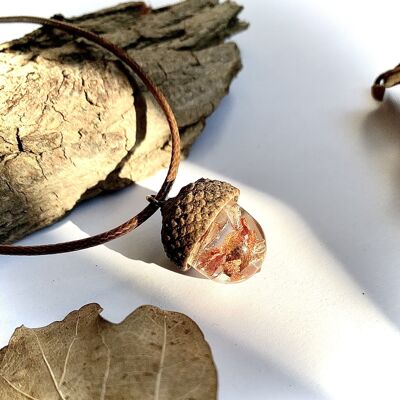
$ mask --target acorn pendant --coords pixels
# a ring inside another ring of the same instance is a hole
[[[162,217],[162,241],[167,255],[181,270],[185,271],[193,267],[203,275],[210,279],[218,282],[229,283],[239,282],[247,279],[260,270],[266,253],[266,243],[262,229],[253,217],[237,204],[240,191],[229,183],[203,178],[182,188],[177,196],[166,201],[161,207]]]

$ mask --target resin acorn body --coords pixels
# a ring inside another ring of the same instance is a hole
[[[183,187],[177,196],[166,201],[161,210],[163,219],[162,234],[162,241],[167,255],[182,270],[186,271],[192,267],[210,279],[227,283],[245,280],[260,270],[266,251],[265,239],[262,229],[252,216],[237,204],[240,191],[229,183],[201,178],[196,182]]]

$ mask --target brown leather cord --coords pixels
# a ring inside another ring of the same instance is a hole
[[[0,23],[11,23],[15,22],[32,23],[50,26],[58,29],[86,39],[108,50],[127,65],[142,81],[157,101],[164,113],[167,119],[171,133],[172,147],[170,163],[167,175],[159,191],[144,209],[131,219],[115,228],[97,235],[83,239],[60,243],[46,245],[28,246],[0,245],[0,255],[18,255],[23,256],[44,255],[71,252],[88,248],[103,244],[120,237],[132,231],[144,222],[155,213],[167,196],[176,177],[180,160],[180,139],[178,127],[174,114],[168,102],[163,94],[142,69],[124,50],[96,34],[68,23],[57,20],[28,16],[13,16],[9,17],[0,17]]]
[[[385,90],[385,86],[384,86],[390,77],[400,72],[400,64],[396,66],[396,67],[381,74],[376,78],[373,85],[371,89],[371,93],[373,98],[378,101],[382,101],[384,96]]]

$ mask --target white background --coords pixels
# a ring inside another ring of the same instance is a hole
[[[219,399],[400,399],[399,375],[400,367],[400,94],[394,90],[389,93],[384,104],[380,106],[370,98],[369,87],[377,74],[397,64],[400,58],[399,6],[394,1],[242,0],[245,6],[242,17],[251,22],[250,30],[235,37],[242,51],[244,69],[233,83],[231,92],[208,122],[205,132],[194,145],[190,158],[183,163],[174,192],[181,186],[202,176],[229,180],[242,189],[241,204],[259,220],[267,234],[269,252],[262,271],[248,282],[232,286],[216,284],[196,276],[175,273],[163,253],[159,238],[160,220],[159,214],[131,235],[103,247],[68,255],[26,259],[4,257],[0,259],[0,345],[5,346],[17,325],[43,326],[90,302],[99,302],[104,309],[103,316],[117,323],[140,304],[151,304],[188,314],[199,324],[212,348],[219,374]],[[51,242],[80,237],[107,229],[128,218],[145,204],[145,195],[157,190],[164,173],[117,194],[83,204],[61,223],[29,238],[25,243]],[[114,1],[51,1],[9,1],[1,10],[1,15],[30,14],[46,16],[61,12],[69,16],[111,5]],[[19,36],[26,27],[8,25],[0,28],[0,40]],[[169,2],[152,0],[154,7]]]

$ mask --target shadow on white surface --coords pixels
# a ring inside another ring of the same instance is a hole
[[[218,368],[223,398],[257,398],[266,394],[283,399],[365,398],[373,399],[383,393],[392,394],[397,386],[395,377],[400,356],[399,333],[361,290],[298,215],[282,203],[243,185],[242,203],[247,209],[252,204],[252,211],[268,233],[269,253],[263,270],[254,278],[239,285],[223,285],[174,273],[157,265],[129,259],[103,246],[76,254],[35,259],[29,263],[11,258],[6,268],[0,268],[0,281],[8,281],[1,292],[0,301],[2,319],[10,318],[7,327],[19,325],[22,321],[29,326],[44,325],[89,302],[96,301],[105,308],[104,317],[118,321],[140,304],[152,304],[186,313],[200,325],[214,352]],[[41,235],[63,240],[68,236],[82,236],[82,231],[69,221],[64,225],[44,231]],[[191,177],[196,178],[207,171],[191,166]],[[97,216],[110,207],[107,201],[98,203]],[[132,246],[140,251],[141,243],[132,240]],[[177,185],[189,177],[183,172]],[[84,211],[93,212],[78,207],[76,214]],[[118,200],[120,193],[112,198]],[[7,337],[10,332],[1,332]]]
[[[69,214],[68,220],[72,222],[84,232],[89,235],[93,235],[99,233],[99,231],[112,228],[134,216],[148,204],[146,198],[147,196],[156,194],[154,191],[137,184],[123,190],[118,193],[112,193],[104,194],[93,199],[84,202]],[[161,240],[161,215],[159,211],[141,226],[136,229],[130,234],[108,243],[105,246],[132,260],[138,260],[149,263],[154,263],[174,273],[182,274],[168,258],[165,254]],[[200,279],[207,279],[192,269],[185,275]]]
[[[161,269],[157,265],[128,260],[103,247],[62,257],[58,256],[49,256],[47,262],[37,258],[30,263],[21,263],[17,258],[11,258],[7,267],[8,282],[7,289],[0,294],[0,313],[2,320],[8,321],[6,330],[2,329],[0,335],[1,346],[6,344],[13,330],[9,327],[23,325],[30,327],[44,326],[56,320],[61,320],[71,311],[91,302],[99,303],[104,309],[102,316],[117,323],[141,304],[153,304],[163,308],[187,313],[199,324],[211,346],[218,370],[219,382],[219,392],[226,398],[257,398],[264,393],[283,400],[297,398],[314,398],[315,392],[297,377],[287,373],[275,362],[266,358],[264,349],[260,349],[259,353],[246,344],[236,341],[232,331],[221,326],[218,321],[218,313],[210,318],[203,311],[199,310],[196,300],[191,300],[208,291],[209,283],[201,280],[195,280],[199,285],[192,289],[187,281],[193,281],[187,276],[179,275],[179,281],[171,281],[170,271]],[[228,314],[234,311],[232,302],[217,289],[219,285],[213,284],[215,289],[211,291],[211,299],[204,298],[206,309],[226,307]],[[250,342],[254,332],[249,328],[248,334]],[[186,287],[182,297],[179,287]],[[6,269],[0,267],[0,278]],[[218,302],[213,306],[212,301]]]
[[[243,183],[278,199],[299,213],[318,237],[359,285],[362,292],[382,309],[382,311],[400,328],[399,291],[400,273],[399,262],[400,220],[398,199],[400,190],[398,165],[400,158],[398,111],[389,110],[390,104],[373,111],[377,106],[370,97],[369,87],[379,70],[375,69],[376,59],[384,56],[369,42],[355,41],[352,30],[362,29],[373,15],[366,14],[350,27],[350,15],[345,22],[323,16],[316,5],[306,7],[299,18],[292,6],[272,2],[268,7],[270,11],[263,22],[255,16],[255,8],[248,7],[249,20],[254,22],[249,31],[236,37],[243,55],[244,68],[228,96],[209,120],[206,131],[196,143],[190,157],[190,162]],[[371,141],[379,141],[391,158],[373,165],[378,155]],[[262,50],[252,44],[256,41],[263,43]],[[327,15],[334,7],[330,3],[325,11]],[[391,130],[390,138],[380,131]],[[341,2],[336,9],[347,8]]]
[[[362,132],[365,145],[371,156],[371,165],[382,180],[386,186],[386,190],[389,195],[387,201],[383,206],[389,210],[394,224],[398,223],[400,226],[400,95],[400,91],[396,88],[387,91],[383,103],[377,103],[375,108],[364,116],[364,120],[362,126]]]
[[[243,189],[242,204],[261,222],[267,234],[269,253],[263,269],[253,280],[231,288],[172,272],[159,240],[160,216],[156,215],[134,233],[105,247],[83,253],[29,261],[11,259],[0,267],[0,301],[3,345],[16,325],[42,326],[89,302],[96,301],[105,308],[104,316],[114,320],[121,319],[140,304],[148,303],[186,313],[200,325],[213,349],[219,371],[221,399],[379,399],[400,398],[397,373],[400,367],[399,257],[400,221],[397,198],[399,147],[396,111],[390,103],[371,113],[375,106],[369,98],[368,88],[379,69],[373,61],[381,57],[380,48],[358,35],[358,46],[352,42],[351,29],[363,32],[357,26],[369,18],[366,12],[351,15],[350,1],[343,5],[348,22],[324,18],[317,2],[304,2],[302,10],[294,12],[292,2],[255,2],[247,6],[248,19],[252,22],[251,30],[237,38],[243,53],[244,68],[232,91],[209,121],[206,131],[194,146],[189,162],[183,163],[177,187],[204,174],[234,181]],[[82,204],[69,217],[82,231],[91,234],[110,227],[130,217],[145,204],[145,196],[158,187],[154,185],[130,188],[121,193]],[[39,234],[43,241],[62,239],[56,232],[64,223]],[[329,14],[337,2],[326,2]],[[161,265],[143,264],[132,259],[140,259]],[[81,234],[76,228],[69,233]]]

